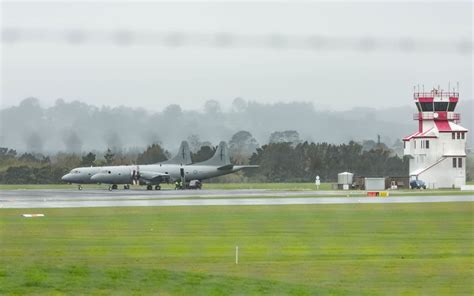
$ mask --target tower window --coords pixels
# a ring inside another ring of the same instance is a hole
[[[425,147],[427,149],[429,149],[429,140],[426,140]]]
[[[435,102],[434,105],[434,110],[437,111],[446,111],[448,107],[448,102]]]
[[[452,132],[452,138],[454,141],[455,137],[455,132]]]
[[[461,134],[461,139],[465,139],[465,134],[463,131]]]
[[[422,110],[419,102],[416,102],[416,106],[419,112],[422,112]]]
[[[457,159],[455,158],[451,159],[453,160],[452,165],[453,163],[453,168],[456,168],[457,166]]]
[[[462,158],[458,158],[458,168],[462,168]]]
[[[433,102],[420,102],[421,107],[422,111],[427,112],[432,112],[433,110]]]
[[[453,112],[454,111],[456,106],[456,102],[450,102],[448,107],[448,111],[451,112]]]

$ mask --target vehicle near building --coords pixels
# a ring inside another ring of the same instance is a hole
[[[410,181],[410,188],[413,189],[425,189],[427,188],[425,182],[421,180],[414,180]]]

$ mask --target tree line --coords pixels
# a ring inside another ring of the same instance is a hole
[[[351,141],[347,144],[276,142],[270,143],[259,148],[255,148],[254,152],[250,154],[248,145],[253,147],[254,143],[247,133],[230,142],[231,157],[234,163],[260,165],[259,169],[249,170],[236,176],[214,180],[218,182],[232,181],[301,182],[313,181],[317,174],[325,181],[334,181],[337,177],[337,173],[344,171],[350,171],[358,175],[371,176],[408,175],[408,161],[393,154],[385,145],[381,144],[373,149],[365,151],[363,145]],[[41,184],[60,183],[60,177],[75,167],[88,166],[122,165],[135,164],[148,164],[163,161],[170,157],[170,153],[162,148],[160,144],[152,144],[144,151],[135,155],[131,153],[114,153],[110,148],[99,157],[96,153],[90,152],[81,156],[73,153],[59,153],[53,156],[46,156],[39,154],[24,153],[18,156],[15,150],[6,148],[0,148],[0,184]],[[217,148],[214,146],[204,145],[192,154],[193,162],[199,162],[211,158]]]
[[[365,150],[362,144],[351,141],[345,144],[311,143],[306,142],[295,145],[287,142],[271,143],[260,148],[250,157],[250,164],[255,164],[260,165],[259,171],[248,171],[248,174],[261,181],[270,182],[314,182],[316,176],[319,176],[323,182],[333,182],[337,180],[337,174],[346,171],[354,173],[357,176],[409,176],[408,167],[409,161],[407,157],[401,158],[395,154],[383,144],[378,144],[373,148],[369,150]]]

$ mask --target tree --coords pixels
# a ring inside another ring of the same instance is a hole
[[[93,166],[96,159],[96,155],[94,153],[90,152],[86,155],[82,156],[81,163],[82,166]]]
[[[230,153],[234,161],[238,164],[244,164],[248,163],[248,160],[251,155],[256,152],[257,147],[258,149],[258,144],[256,140],[249,131],[239,131],[233,135],[229,143],[229,147]]]
[[[256,164],[260,165],[259,174],[264,175],[266,180],[272,182],[283,182],[288,181],[292,182],[301,181],[304,179],[303,158],[301,154],[296,151],[294,147],[292,147],[291,143],[285,142],[287,143],[274,143],[262,146],[262,148],[257,149],[257,153],[252,155],[251,164]]]
[[[221,113],[221,108],[219,102],[215,100],[208,100],[207,102],[206,100],[204,107],[205,113],[209,114],[214,115]]]
[[[232,103],[232,111],[235,112],[243,112],[246,110],[247,106],[247,102],[241,98],[239,97],[238,97],[234,99]]]
[[[105,161],[106,159],[106,164],[109,165],[111,165],[113,163],[115,155],[110,148],[108,148],[106,154],[104,156]]]
[[[108,132],[105,137],[107,146],[109,149],[110,150],[116,153],[121,151],[122,149],[122,142],[119,135],[115,132]]]
[[[5,148],[7,147],[0,147],[0,160],[3,161],[10,159],[11,159],[15,158],[17,154],[16,150]]]
[[[30,153],[23,153],[18,159],[19,161],[24,162],[36,163],[41,162],[41,159],[37,158],[34,154]]]
[[[216,148],[209,146],[202,146],[197,152],[192,154],[192,157],[193,163],[200,162],[210,159],[214,154],[216,150]]]
[[[73,131],[69,132],[67,132],[64,136],[63,141],[67,152],[80,153],[82,149],[82,142],[78,135]]]
[[[153,144],[150,146],[148,146],[146,150],[142,153],[138,155],[137,159],[137,163],[140,164],[150,164],[160,162],[167,160],[166,152],[164,150],[159,144]]]
[[[38,133],[34,132],[32,132],[27,136],[26,141],[27,150],[30,152],[41,152],[43,149],[43,140],[39,135]]]
[[[70,169],[77,167],[81,165],[81,159],[78,155],[74,154],[58,153],[55,158],[55,165],[59,167]]]
[[[182,110],[180,106],[180,105],[175,104],[171,104],[166,107],[163,112],[163,116],[164,116],[168,119],[175,119],[181,116],[182,114]]]
[[[273,132],[270,136],[269,143],[290,143],[295,146],[296,145],[300,143],[301,143],[298,132],[294,130],[289,130],[285,131],[279,131]]]
[[[192,134],[187,138],[190,148],[191,152],[195,153],[201,148],[202,144],[198,135],[194,134]]]

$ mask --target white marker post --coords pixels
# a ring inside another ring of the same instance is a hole
[[[238,246],[236,246],[235,253],[235,264],[238,264],[239,257],[237,256],[239,256],[238,251],[239,253]]]

